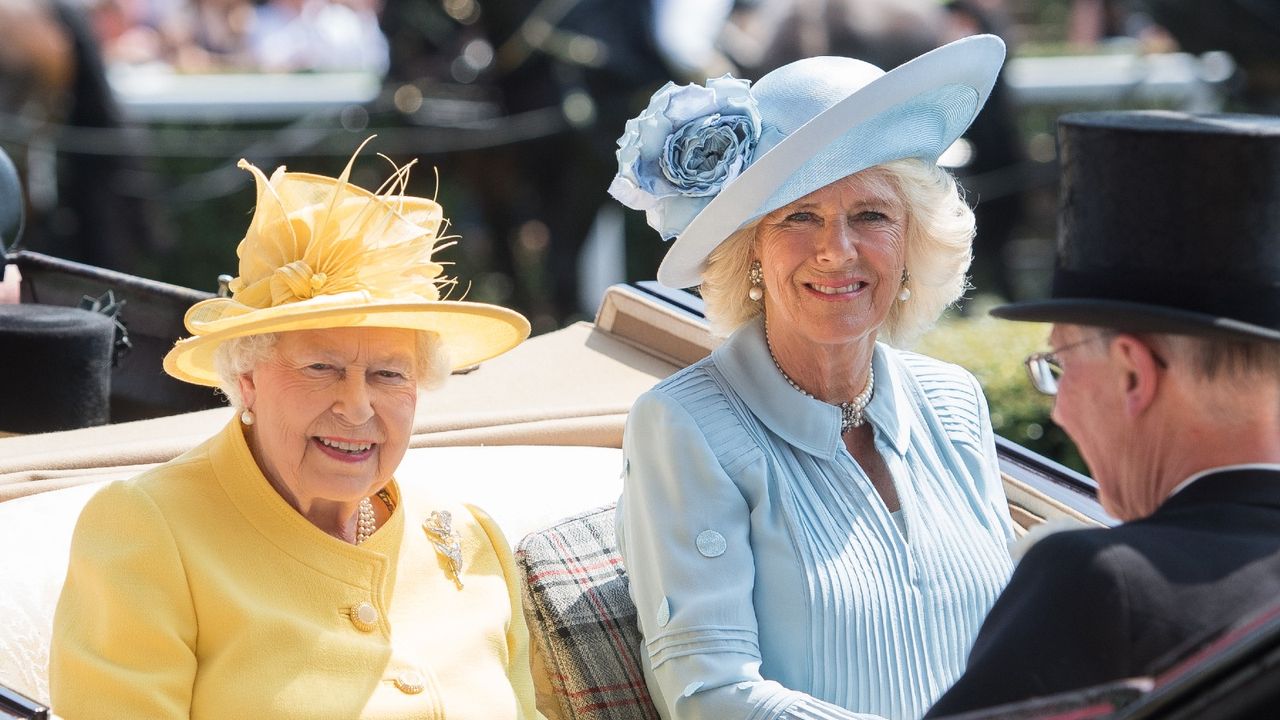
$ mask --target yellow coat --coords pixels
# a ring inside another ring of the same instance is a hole
[[[75,530],[67,579],[54,619],[50,679],[53,710],[64,718],[433,718],[490,720],[538,718],[529,667],[528,640],[510,548],[491,519],[477,509],[444,501],[430,489],[440,478],[408,478],[404,486],[388,485],[397,507],[387,523],[359,547],[330,537],[303,518],[271,488],[250,454],[237,421],[189,453],[133,479],[108,485],[88,503]],[[462,588],[422,525],[434,510],[451,510],[463,553]]]

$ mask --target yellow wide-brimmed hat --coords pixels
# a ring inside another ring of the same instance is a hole
[[[269,179],[257,168],[243,159],[238,165],[252,173],[257,183],[257,202],[249,229],[237,249],[240,274],[228,285],[232,295],[198,302],[186,313],[185,324],[192,337],[179,340],[163,361],[166,372],[183,381],[210,386],[220,384],[213,360],[216,349],[226,339],[255,334],[342,327],[389,327],[438,332],[448,350],[455,369],[480,363],[512,348],[529,336],[530,325],[522,315],[506,308],[476,302],[441,300],[441,291],[454,285],[434,258],[444,220],[441,206],[433,200],[403,195],[410,165],[398,168],[376,194],[348,183],[354,156],[338,179],[277,169]]]

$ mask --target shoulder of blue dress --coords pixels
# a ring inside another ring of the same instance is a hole
[[[726,471],[730,474],[759,456],[760,450],[758,443],[747,430],[744,417],[747,413],[746,407],[715,366],[713,357],[708,357],[670,376],[651,389],[650,393],[660,395],[679,406],[694,422]]]
[[[658,382],[651,390],[667,394],[672,394],[679,391],[678,389],[692,381],[696,383],[707,378],[706,368],[713,363],[710,355],[680,370]]]
[[[918,385],[930,407],[941,422],[945,431],[954,441],[968,442],[981,445],[981,421],[982,409],[985,399],[974,376],[960,366],[914,352],[885,348],[901,361],[901,366]]]

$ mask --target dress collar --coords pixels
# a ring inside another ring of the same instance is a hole
[[[362,545],[356,546],[328,535],[313,525],[282,498],[266,479],[253,457],[237,416],[208,442],[210,460],[219,485],[246,520],[263,536],[299,561],[319,570],[341,577],[368,577],[368,562],[393,563],[398,552],[405,521],[402,501],[398,503],[387,521]],[[400,490],[393,479],[387,487],[395,500],[400,500]]]
[[[736,330],[711,356],[711,361],[730,383],[734,391],[762,423],[786,442],[811,454],[826,458],[832,458],[844,447],[840,432],[840,410],[835,406],[804,395],[791,386],[775,366],[765,340],[763,318],[757,317]],[[900,455],[904,453],[909,440],[910,426],[901,416],[912,408],[905,396],[903,371],[891,349],[877,342],[874,350],[875,390],[865,412],[879,439],[883,439]]]

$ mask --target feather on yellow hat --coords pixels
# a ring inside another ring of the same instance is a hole
[[[212,387],[220,382],[214,366],[214,352],[221,341],[240,336],[297,330],[360,326],[401,328],[439,332],[456,368],[473,365],[509,350],[527,337],[531,328],[526,318],[509,309],[481,303],[441,300],[441,288],[453,283],[433,259],[443,218],[442,208],[433,200],[403,195],[410,165],[398,168],[379,192],[373,193],[348,183],[354,156],[338,178],[276,170],[269,179],[245,159],[238,163],[256,178],[257,202],[249,229],[237,249],[241,273],[229,285],[232,295],[199,302],[187,311],[184,323],[193,336],[179,341],[164,359],[164,370],[178,379]]]

